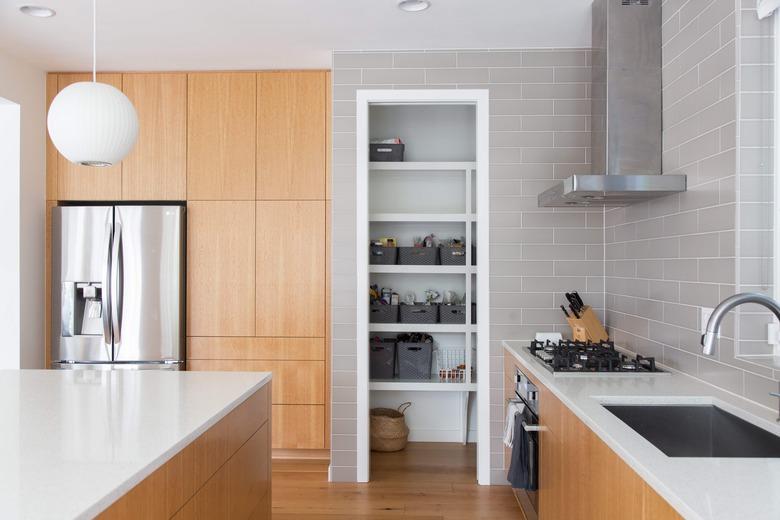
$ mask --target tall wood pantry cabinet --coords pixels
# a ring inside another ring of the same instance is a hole
[[[189,370],[228,370],[273,371],[273,448],[323,450],[329,448],[330,351],[329,338],[329,162],[330,72],[309,71],[112,73],[98,74],[98,79],[122,90],[134,104],[140,121],[138,143],[121,164],[102,169],[72,165],[47,141],[47,211],[59,203],[101,201],[174,201],[187,204],[187,365]],[[49,73],[47,80],[47,103],[69,83],[91,79],[87,73]],[[50,307],[47,303],[46,326],[48,364]],[[47,258],[47,296],[51,293],[50,262]]]

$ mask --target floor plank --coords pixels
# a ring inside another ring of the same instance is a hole
[[[405,450],[395,453],[371,453],[371,483],[327,483],[327,461],[273,461],[273,520],[375,520],[399,519],[408,520],[514,520],[523,517],[511,491],[507,486],[477,486],[476,481],[476,446],[444,443],[410,443]]]

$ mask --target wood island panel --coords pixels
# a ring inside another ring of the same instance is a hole
[[[271,467],[270,414],[271,387],[267,383],[226,416],[193,441],[145,479],[116,501],[98,516],[101,520],[124,520],[142,518],[195,518],[199,519],[220,518],[242,519],[247,518],[270,520]]]

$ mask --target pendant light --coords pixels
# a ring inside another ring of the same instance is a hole
[[[96,0],[92,0],[93,15],[92,38],[92,81],[74,83],[61,90],[53,100],[50,106],[47,121],[48,132],[54,145],[61,154],[71,162],[87,166],[106,167],[120,162],[130,151],[135,143],[138,132],[138,118],[134,107],[129,99],[118,89],[110,85],[96,81]]]

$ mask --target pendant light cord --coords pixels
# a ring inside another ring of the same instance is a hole
[[[92,20],[92,33],[93,31],[92,40],[92,81],[96,83],[96,0],[92,0],[93,15]]]

